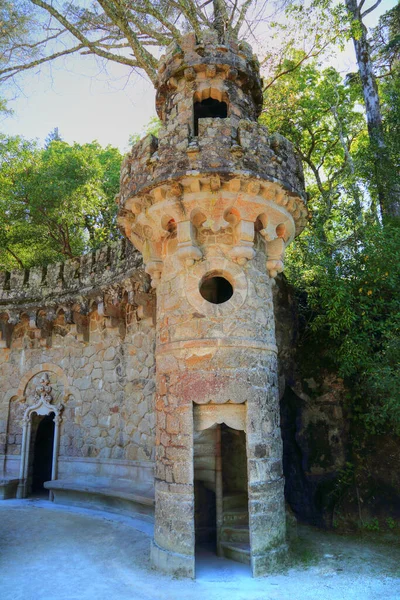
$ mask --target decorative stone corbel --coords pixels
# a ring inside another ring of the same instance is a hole
[[[145,272],[150,275],[151,279],[151,287],[156,288],[160,280],[163,268],[163,264],[162,260],[156,259],[152,259],[147,263],[145,268]]]
[[[140,321],[144,321],[148,323],[152,323],[153,321],[153,306],[148,301],[147,303],[139,305],[137,308],[137,316]]]
[[[53,323],[57,316],[56,311],[56,307],[49,307],[46,309],[45,320],[50,323]]]
[[[29,323],[29,327],[34,330],[37,329],[38,329],[37,320],[37,312],[35,311],[33,311],[28,313]]]
[[[252,260],[255,256],[254,243],[254,222],[241,219],[237,225],[236,230],[239,239],[237,243],[230,251],[230,255],[233,261],[243,266],[248,260]]]
[[[66,306],[62,306],[61,308],[63,309],[64,313],[64,315],[65,323],[70,325],[74,323],[73,315],[73,311],[72,306],[68,306],[70,305]]]
[[[284,268],[284,262],[285,241],[280,237],[278,237],[272,241],[266,243],[267,257],[267,263],[266,263],[269,274],[271,278],[275,278],[277,274],[282,272]]]
[[[177,257],[187,266],[193,265],[196,260],[200,260],[202,257],[202,253],[195,243],[195,232],[194,227],[190,220],[177,222],[177,237],[178,245],[176,253]]]
[[[278,237],[276,231],[276,226],[270,223],[268,223],[264,228],[259,231],[260,235],[264,238],[265,242],[271,242],[277,238]]]
[[[194,81],[196,78],[196,71],[191,67],[189,67],[184,70],[184,76],[187,81]]]
[[[36,311],[32,311],[27,313],[28,314],[29,322],[29,328],[33,334],[36,339],[40,339],[41,337],[41,330],[38,326],[38,316]]]

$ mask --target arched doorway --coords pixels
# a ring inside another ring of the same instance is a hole
[[[48,494],[43,485],[45,481],[51,480],[52,474],[54,439],[55,426],[54,419],[54,414],[53,412],[48,415],[41,416],[37,415],[33,415],[32,420],[32,427],[31,440],[32,448],[31,457],[32,457],[29,471],[30,493],[36,495]]]
[[[37,392],[36,397],[37,403],[27,408],[24,414],[21,449],[20,478],[17,493],[17,498],[24,498],[33,493],[44,492],[44,482],[57,479],[57,459],[60,433],[61,413],[64,405],[52,405],[51,387],[46,373],[41,379],[41,384],[36,388]]]
[[[195,536],[196,552],[198,556],[211,553],[250,565],[250,547],[248,501],[247,450],[245,428],[246,405],[234,406],[230,405],[214,406],[194,406],[194,489],[195,511]]]

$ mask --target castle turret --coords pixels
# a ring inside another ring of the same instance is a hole
[[[217,553],[251,564],[254,576],[267,573],[286,551],[282,461],[277,372],[277,357],[272,300],[272,279],[283,269],[284,250],[307,222],[302,166],[289,141],[277,134],[272,135],[256,122],[262,106],[262,90],[258,62],[247,43],[220,45],[215,32],[205,32],[200,44],[192,33],[185,36],[180,46],[172,45],[160,60],[156,105],[162,124],[158,139],[150,135],[135,145],[122,166],[119,221],[129,239],[143,254],[146,269],[157,292],[156,509],[152,561],[162,570],[194,577],[196,541],[215,535]]]

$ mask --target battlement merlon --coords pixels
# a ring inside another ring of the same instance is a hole
[[[142,267],[142,257],[132,245],[125,239],[121,239],[90,253],[62,262],[25,269],[16,269],[9,272],[0,270],[0,313],[4,310],[20,311],[23,307],[32,306],[50,306],[61,304],[69,304],[79,298],[101,295],[102,289],[115,284],[128,278],[139,283],[143,289],[148,288],[148,281]]]

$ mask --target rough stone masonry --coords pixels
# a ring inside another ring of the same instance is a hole
[[[54,501],[105,507],[117,511],[145,513],[149,519],[155,506],[155,532],[151,558],[155,567],[176,575],[195,576],[195,542],[216,538],[216,553],[251,564],[255,577],[269,572],[282,558],[286,550],[277,358],[272,295],[273,278],[282,271],[285,248],[307,223],[302,166],[289,141],[256,123],[263,102],[258,62],[247,43],[219,42],[214,31],[204,31],[201,42],[192,34],[185,35],[179,48],[175,43],[160,60],[156,104],[162,124],[158,139],[150,135],[136,144],[122,165],[118,220],[128,240],[65,263],[0,274],[0,498],[30,496],[38,483],[51,491]]]
[[[153,564],[167,572],[193,577],[195,570],[195,434],[221,423],[246,433],[249,557],[254,575],[264,574],[275,565],[285,551],[285,520],[277,374],[277,361],[271,281],[283,268],[284,249],[306,224],[302,167],[289,142],[279,135],[272,136],[257,121],[263,99],[257,59],[246,42],[219,44],[216,32],[205,32],[200,44],[192,33],[185,36],[180,47],[172,45],[161,59],[157,85],[157,110],[163,124],[158,139],[148,136],[134,147],[122,166],[119,221],[129,239],[143,254],[146,270],[157,293],[156,342],[156,407],[155,535],[152,550]],[[217,525],[224,526],[226,498],[216,478]],[[240,552],[244,548],[234,547],[235,538],[217,534],[218,551]]]

